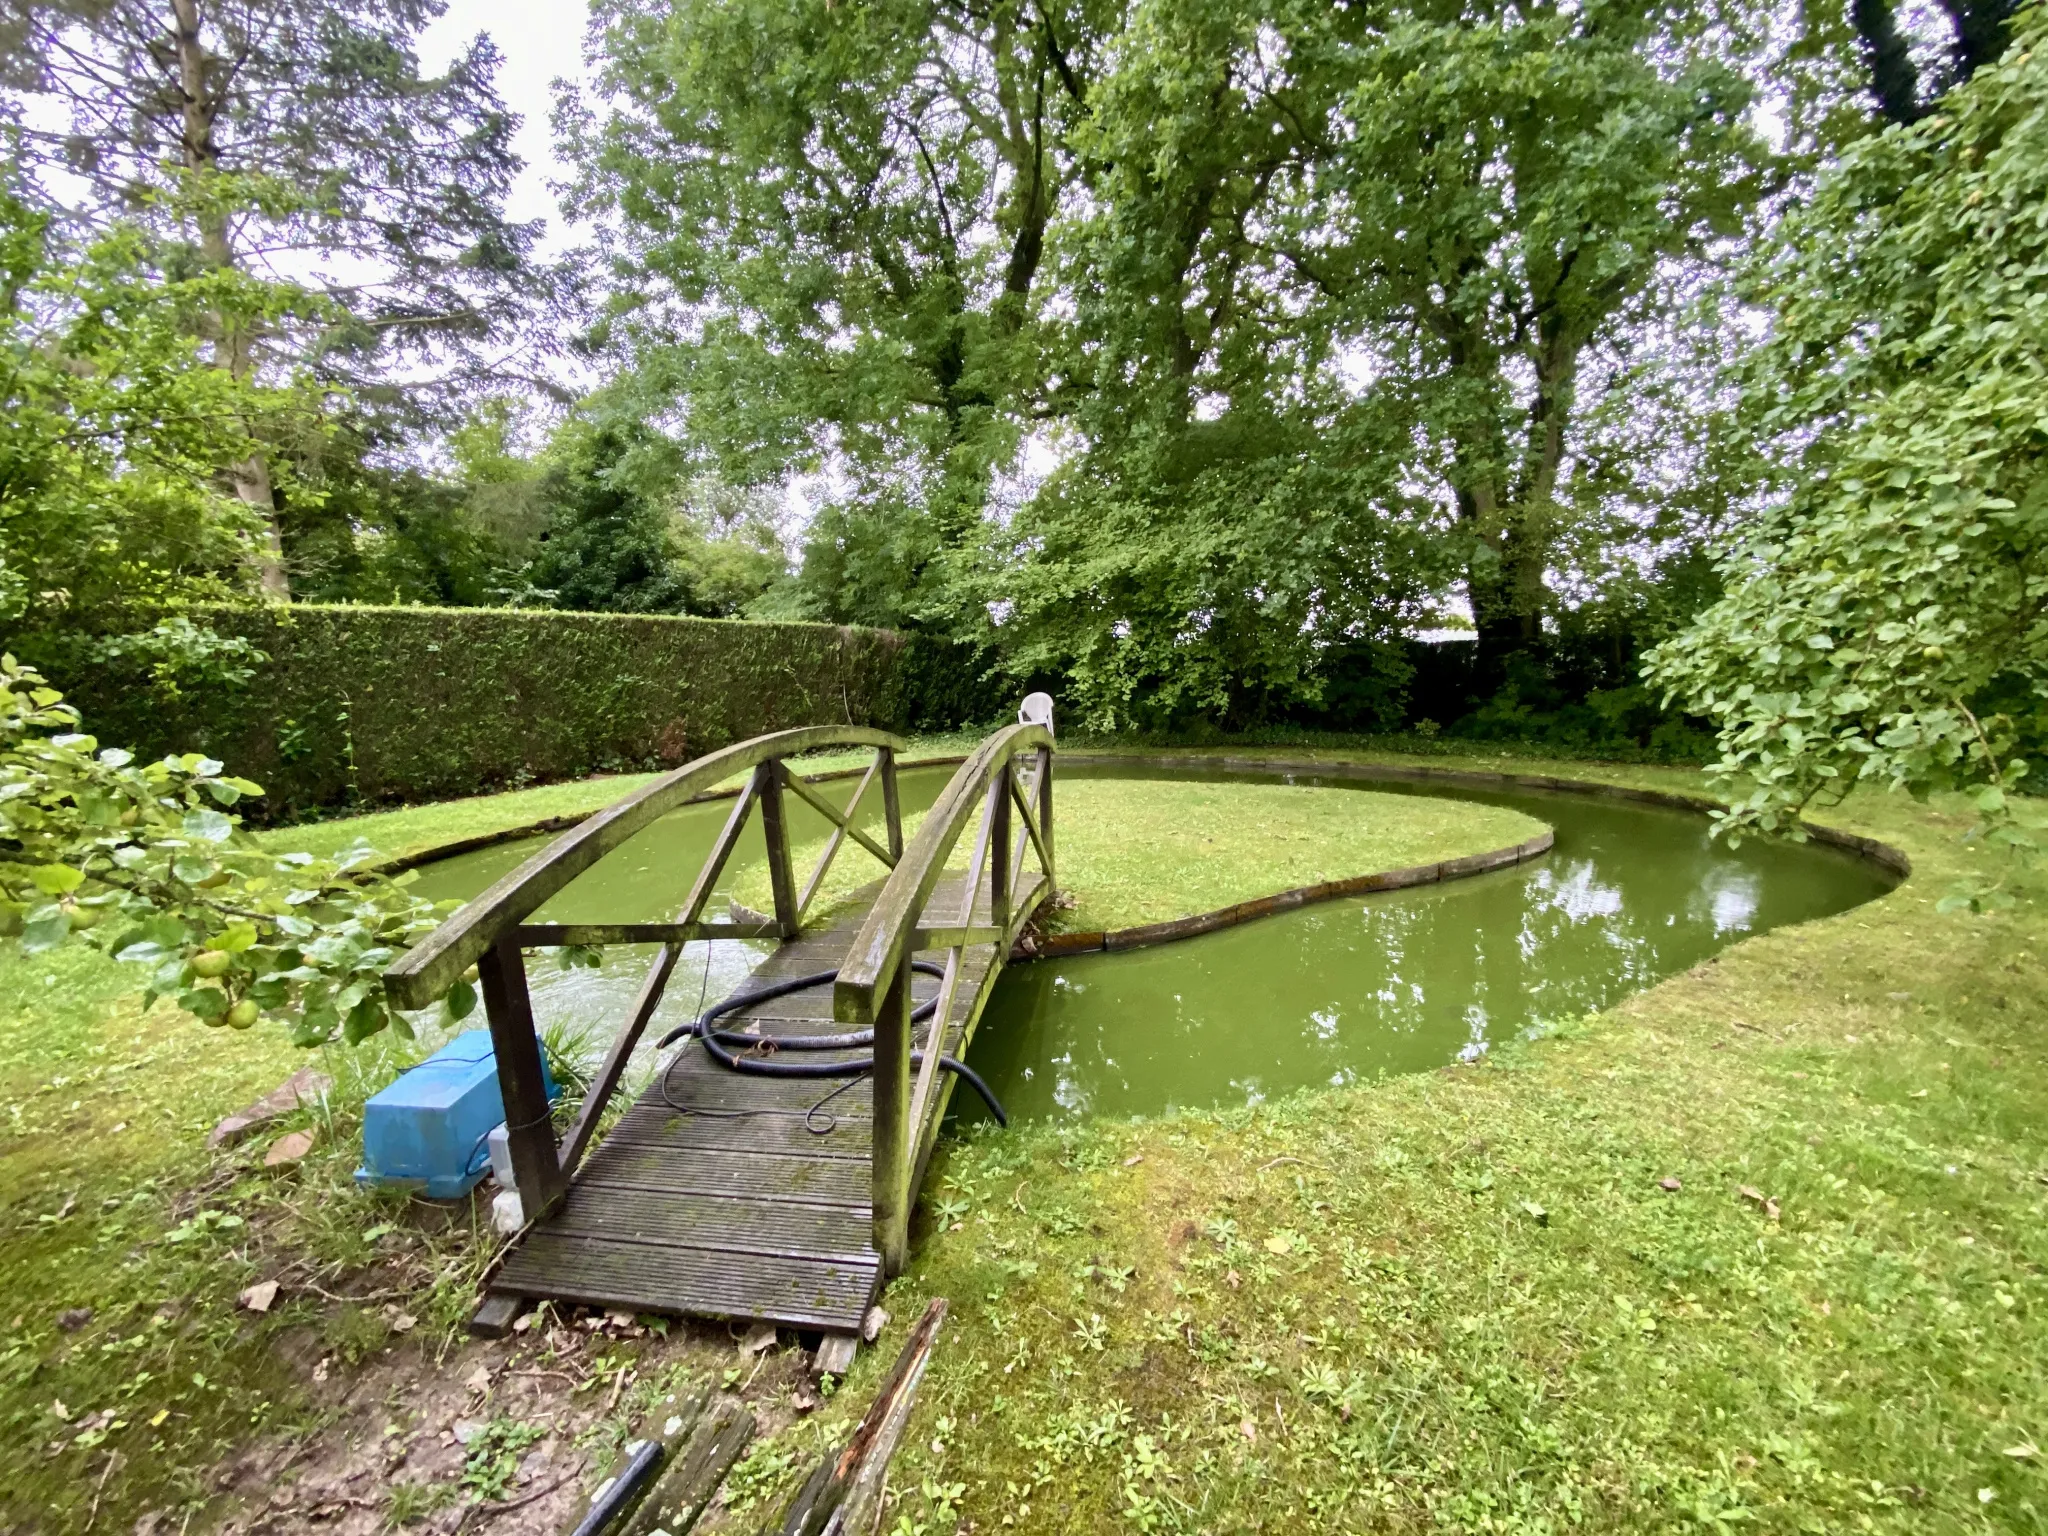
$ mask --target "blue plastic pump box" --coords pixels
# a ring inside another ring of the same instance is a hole
[[[411,1068],[367,1101],[364,1122],[364,1162],[354,1175],[359,1184],[413,1188],[435,1199],[454,1199],[467,1194],[490,1168],[488,1137],[506,1118],[489,1031],[471,1030],[455,1037],[431,1056]],[[543,1077],[550,1101],[559,1094],[542,1052]]]

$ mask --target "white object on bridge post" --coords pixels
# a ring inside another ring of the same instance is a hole
[[[1054,701],[1050,695],[1042,691],[1029,694],[1023,701],[1018,712],[1019,724],[1041,724],[1051,733],[1053,728]]]

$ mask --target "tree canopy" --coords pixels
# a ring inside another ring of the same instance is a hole
[[[2006,838],[2031,838],[2007,797],[2027,779],[2048,667],[2048,243],[2048,12],[2025,12],[2007,55],[1947,94],[1937,113],[1853,145],[1804,207],[1789,216],[1750,278],[1752,299],[1775,315],[1772,338],[1748,361],[1744,383],[1757,431],[1774,436],[1798,477],[1794,493],[1747,525],[1722,566],[1728,594],[1653,657],[1654,676],[1721,727],[1721,775],[1740,827],[1787,828],[1802,808],[1866,780],[1920,792],[1967,785]]]

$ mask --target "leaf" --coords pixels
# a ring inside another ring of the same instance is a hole
[[[84,882],[83,872],[69,865],[53,864],[34,867],[30,872],[30,876],[36,887],[48,895],[57,896],[67,894],[75,890]]]
[[[1547,1226],[1549,1221],[1549,1212],[1537,1202],[1524,1200],[1520,1204],[1520,1208],[1539,1226]]]
[[[232,819],[221,812],[213,810],[201,810],[188,813],[181,823],[184,835],[217,844],[225,841],[233,834],[234,824]]]
[[[38,909],[24,922],[19,941],[24,953],[37,953],[53,948],[64,942],[71,932],[70,917],[59,907],[44,907]]]
[[[458,980],[450,989],[445,1000],[447,1014],[451,1021],[459,1022],[469,1016],[476,1008],[477,996],[475,988],[466,980]]]
[[[200,987],[190,989],[180,994],[177,1000],[180,1007],[197,1017],[207,1020],[221,1018],[227,1011],[229,1004],[225,993],[216,988]]]

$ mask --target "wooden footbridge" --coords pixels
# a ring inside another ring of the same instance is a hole
[[[960,766],[905,847],[896,773],[902,740],[874,729],[819,726],[765,735],[711,754],[657,779],[583,822],[466,905],[386,973],[387,988],[399,1007],[426,1007],[476,965],[503,1087],[513,1169],[528,1219],[488,1284],[474,1327],[498,1332],[527,1299],[547,1298],[631,1310],[763,1321],[838,1335],[856,1334],[883,1281],[905,1264],[910,1213],[954,1082],[940,1057],[962,1055],[1015,937],[1054,887],[1051,702],[1035,694],[1017,724],[993,734]],[[555,1135],[525,975],[529,948],[658,944],[640,992],[565,1135]],[[692,1042],[598,1141],[597,1130],[688,942],[724,938],[778,940],[734,999],[761,993],[763,1002],[736,1007],[715,1025],[745,1064],[783,1059],[873,1066],[850,1078],[767,1076],[725,1065]],[[554,895],[664,814],[746,774],[722,832],[668,920],[568,926],[528,921]],[[746,827],[759,815],[775,910],[760,921],[713,921],[704,914]],[[850,842],[887,872],[823,923],[805,925],[834,861]],[[843,811],[798,771],[794,757],[844,747],[875,754]],[[791,796],[813,807],[833,829],[802,887],[795,880],[788,813]],[[791,1037],[841,1035],[871,1027],[873,1045],[821,1051],[790,1046]],[[883,840],[862,827],[862,801],[878,785],[883,805]],[[787,992],[774,984],[808,975],[830,985]],[[962,868],[948,868],[971,824],[976,827]]]

